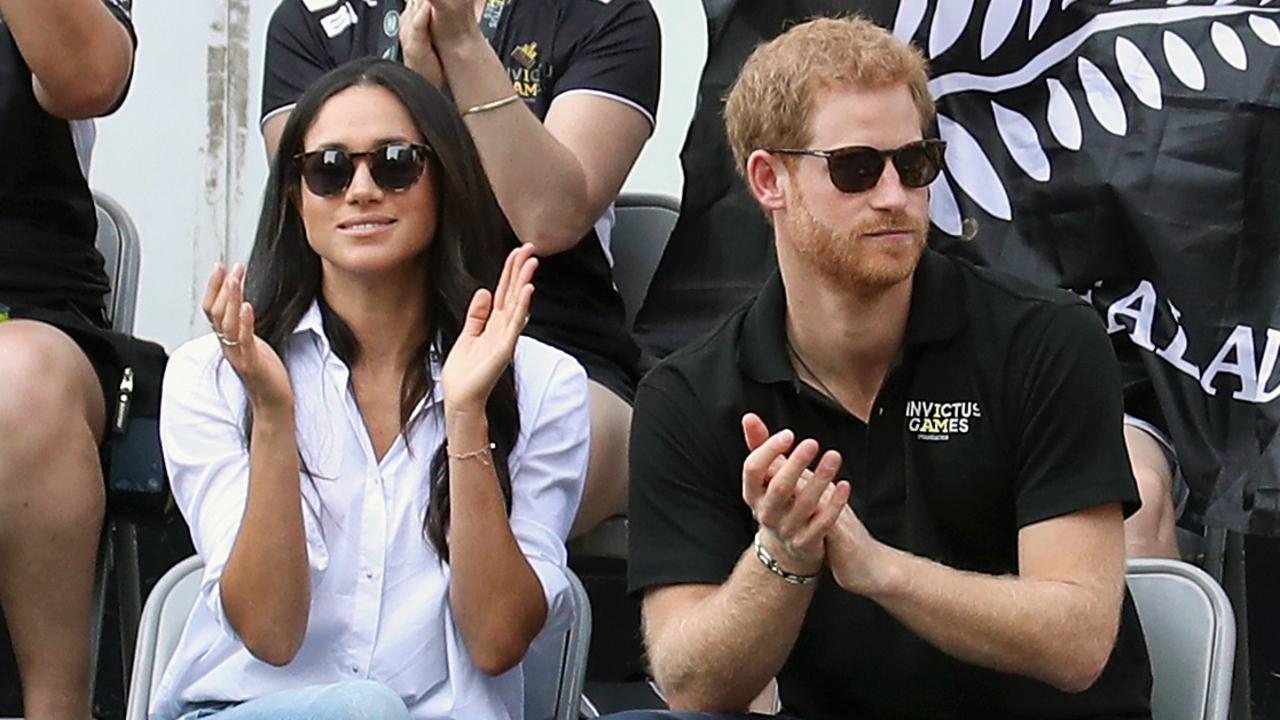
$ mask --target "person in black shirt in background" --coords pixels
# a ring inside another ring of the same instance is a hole
[[[0,0],[0,144],[5,149],[0,165],[0,302],[8,307],[9,320],[0,322],[0,377],[5,379],[0,401],[0,599],[19,666],[26,718],[83,720],[90,716],[90,617],[95,555],[104,514],[105,496],[99,446],[104,438],[120,373],[95,339],[107,335],[103,298],[108,286],[102,259],[95,249],[96,215],[86,179],[91,127],[76,121],[111,113],[122,101],[131,74],[135,44],[128,0]]]
[[[1123,516],[1136,510],[1139,496],[1125,455],[1118,368],[1099,318],[1076,296],[980,269],[925,248],[930,184],[942,169],[944,143],[928,137],[934,116],[923,56],[881,27],[854,18],[816,20],[795,26],[751,55],[729,95],[725,116],[736,163],[773,227],[779,269],[756,298],[709,336],[661,361],[639,386],[631,444],[630,587],[643,595],[644,636],[654,676],[674,711],[742,712],[776,675],[784,712],[804,718],[1150,718],[1151,675],[1139,619],[1125,588]]]
[[[332,0],[282,0],[268,29],[264,78],[262,131],[270,154],[294,101],[318,76],[352,58],[373,54],[397,59],[451,93],[475,141],[501,207],[519,240],[532,244],[542,263],[527,334],[572,354],[589,372],[592,425],[591,455],[584,498],[571,534],[577,536],[607,517],[625,511],[630,404],[638,377],[639,350],[625,325],[623,304],[612,283],[608,245],[613,216],[612,204],[653,127],[659,88],[661,37],[655,14],[646,0],[385,0],[378,4]]]

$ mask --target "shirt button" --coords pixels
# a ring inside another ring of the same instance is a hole
[[[367,571],[366,573],[365,571],[365,578],[369,580],[373,579],[375,575],[375,573],[371,571]]]
[[[357,674],[360,672],[360,668],[357,666],[353,665],[350,669],[353,674]]]

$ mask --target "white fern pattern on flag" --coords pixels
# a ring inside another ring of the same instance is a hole
[[[928,0],[902,0],[898,11],[893,30],[894,35],[905,41],[909,41],[913,38],[925,16],[928,6]]]
[[[963,218],[957,202],[948,182],[945,171],[930,185],[930,216],[933,223],[945,233],[955,236],[960,236],[963,230]]]
[[[1159,77],[1151,63],[1136,44],[1124,36],[1119,36],[1116,40],[1115,52],[1118,67],[1125,82],[1143,104],[1152,109],[1159,110],[1163,108],[1163,95]]]
[[[1206,86],[1206,79],[1203,66],[1194,50],[1186,40],[1169,29],[1163,33],[1163,46],[1167,61],[1176,78],[1189,88],[1196,91],[1203,91]]]
[[[936,58],[947,50],[960,38],[968,24],[974,5],[974,0],[947,0],[947,2],[938,4],[935,10],[929,37],[928,53],[930,58]]]
[[[1077,59],[1079,78],[1084,91],[1087,104],[1102,127],[1114,135],[1123,136],[1127,133],[1127,115],[1123,101],[1118,92],[1107,77],[1093,62],[1082,56]]]
[[[1048,157],[1044,151],[1034,124],[1024,115],[1014,110],[1004,107],[993,101],[992,108],[998,132],[1017,165],[1031,178],[1040,182],[1048,182],[1051,177],[1051,169]]]
[[[1033,39],[1049,12],[1051,4],[1051,0],[1032,0],[1029,27],[1027,36],[1028,40]]]
[[[1242,72],[1248,68],[1250,51],[1240,33],[1245,23],[1265,46],[1280,47],[1280,26],[1274,18],[1280,7],[1270,7],[1276,0],[1258,0],[1252,5],[1238,5],[1232,0],[1218,0],[1212,5],[1189,5],[1190,0],[1165,0],[1165,7],[1126,7],[1134,0],[1110,0],[1106,9],[1100,9],[1076,29],[1048,46],[1016,70],[997,76],[964,71],[946,73],[929,81],[935,100],[956,93],[975,91],[994,95],[1043,80],[1049,90],[1044,119],[1057,145],[1074,152],[1083,148],[1085,138],[1077,92],[1099,126],[1112,135],[1126,136],[1131,122],[1121,88],[1129,92],[1146,108],[1157,111],[1165,107],[1165,83],[1145,50],[1124,34],[1125,30],[1164,25],[1160,43],[1170,73],[1186,88],[1199,92],[1207,87],[1205,65],[1195,48],[1169,26],[1208,20],[1211,45],[1226,64]],[[969,129],[950,117],[939,115],[939,133],[948,143],[947,170],[931,187],[931,219],[942,232],[959,236],[965,222],[952,188],[958,189],[991,216],[1008,222],[1013,214],[1008,192],[988,151]],[[893,33],[903,39],[920,40],[932,59],[950,50],[974,21],[975,0],[900,0]],[[1047,182],[1052,176],[1052,165],[1033,120],[1023,112],[993,101],[990,108],[998,137],[1015,165],[1034,181]],[[1053,0],[990,0],[981,16],[981,32],[977,36],[978,56],[985,61],[1004,48],[1026,10],[1028,39],[1034,38],[1053,9]],[[1101,65],[1114,67],[1120,77],[1110,77],[1095,60],[1080,54],[1090,39],[1108,31],[1116,33],[1112,56]],[[924,40],[916,37],[932,6],[933,14]],[[1059,9],[1064,11],[1078,0],[1060,0]],[[1065,72],[1074,64],[1075,73]]]
[[[1226,62],[1237,69],[1243,71],[1247,69],[1248,62],[1247,55],[1243,42],[1235,30],[1221,22],[1215,22],[1211,29],[1211,37],[1213,44],[1219,53]]]
[[[1047,111],[1047,120],[1051,131],[1060,145],[1072,151],[1080,150],[1083,143],[1083,131],[1078,110],[1070,94],[1061,81],[1055,78],[1048,78],[1047,85],[1050,93]]]
[[[1265,43],[1273,47],[1280,47],[1280,28],[1274,20],[1253,14],[1249,19],[1249,23],[1251,28],[1259,39]]]
[[[1022,0],[992,0],[988,7],[981,36],[980,55],[984,60],[990,57],[1009,37],[1017,21]]]
[[[993,217],[1007,221],[1012,219],[1011,203],[1007,191],[991,161],[973,135],[962,125],[944,115],[938,114],[939,134],[947,144],[945,160],[954,181],[976,204]]]

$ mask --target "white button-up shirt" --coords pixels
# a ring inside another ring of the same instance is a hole
[[[251,656],[226,618],[220,600],[220,579],[238,533],[248,494],[250,460],[242,421],[246,399],[243,387],[212,335],[191,341],[174,352],[165,375],[161,407],[161,436],[173,493],[205,566],[199,596],[151,705],[151,718],[173,719],[194,703],[245,701],[284,689],[370,678],[390,686],[405,700],[414,718],[523,718],[523,679],[520,667],[494,678],[484,674],[471,662],[448,601],[449,570],[423,535],[429,497],[430,462],[445,437],[439,363],[431,363],[435,391],[414,410],[415,423],[378,462],[351,387],[349,369],[330,349],[317,306],[313,305],[290,337],[286,363],[293,387],[299,450],[312,478],[300,473],[312,600],[304,641],[294,660],[280,669]],[[510,519],[513,534],[545,591],[550,624],[567,616],[569,604],[564,542],[578,506],[587,465],[589,423],[586,375],[573,358],[534,339],[519,338],[514,359],[521,430],[509,461],[513,497]]]

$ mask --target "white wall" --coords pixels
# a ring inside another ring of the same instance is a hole
[[[140,232],[143,251],[136,333],[173,347],[206,329],[198,306],[208,272],[215,260],[245,260],[250,248],[267,167],[257,123],[266,24],[278,0],[136,0],[134,20],[140,41],[132,90],[121,111],[100,122],[91,176],[92,185],[118,199],[129,211]],[[664,28],[663,89],[656,131],[627,182],[626,189],[680,195],[681,179],[678,155],[693,107],[696,86],[706,52],[705,18],[698,0],[651,0]]]

